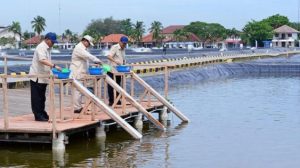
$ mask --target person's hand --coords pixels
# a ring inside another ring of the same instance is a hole
[[[58,71],[62,71],[62,68],[61,67],[56,65],[55,67]]]
[[[93,63],[96,63],[94,64],[102,65],[102,62],[98,61]]]

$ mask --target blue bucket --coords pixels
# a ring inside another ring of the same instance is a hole
[[[68,79],[70,74],[70,71],[64,72],[62,72],[58,70],[55,68],[53,68],[52,71],[53,74],[56,78],[61,79]]]
[[[102,75],[103,71],[103,69],[98,67],[93,67],[89,68],[89,74],[92,75]]]
[[[119,65],[120,66],[116,66],[116,68],[118,72],[130,72],[131,70],[131,66]]]

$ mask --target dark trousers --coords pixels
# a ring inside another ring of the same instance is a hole
[[[108,91],[109,103],[111,106],[114,102],[114,90],[112,86],[108,85],[108,89],[107,87]],[[121,86],[121,76],[116,76],[116,83]],[[113,73],[107,72],[107,74],[110,78],[114,79],[113,77]],[[117,91],[116,93],[116,97],[118,97],[119,93]]]
[[[31,95],[31,105],[32,111],[34,115],[36,120],[44,118],[49,119],[49,117],[46,112],[45,110],[45,106],[46,96],[45,97],[46,92],[47,84],[35,82],[31,80],[30,79]]]

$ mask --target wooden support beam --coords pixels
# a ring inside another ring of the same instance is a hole
[[[160,129],[163,130],[165,130],[165,127],[157,120],[153,117],[151,113],[150,113],[141,105],[133,98],[124,90],[115,82],[108,76],[106,76],[106,80],[108,84],[109,84],[117,91],[121,94],[123,94],[129,102],[141,112],[155,125]]]
[[[183,121],[185,122],[189,122],[189,119],[176,108],[170,103],[162,96],[149,85],[142,79],[139,76],[132,72],[134,79],[138,82],[147,90],[162,103],[168,107],[173,113]]]
[[[109,116],[115,121],[125,130],[135,138],[137,139],[141,139],[142,137],[142,135],[130,125],[123,119],[118,115],[106,104],[93,94],[78,81],[75,79],[73,79],[74,86],[83,94],[87,97],[91,99],[99,108],[103,108],[105,113]]]

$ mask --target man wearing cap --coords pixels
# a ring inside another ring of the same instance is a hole
[[[51,69],[51,68],[55,68],[59,70],[61,70],[61,68],[51,62],[51,58],[50,51],[55,42],[56,44],[57,42],[55,33],[50,32],[45,35],[45,39],[36,47],[33,57],[31,66],[30,67],[29,75],[50,75]],[[31,92],[31,107],[36,121],[48,121],[49,117],[46,111],[45,110],[45,106],[46,96],[45,96],[48,79],[44,78],[31,78],[30,82]]]
[[[92,37],[88,35],[85,35],[82,39],[75,47],[72,54],[72,59],[70,68],[71,72],[71,78],[77,79],[79,80],[81,79],[88,74],[88,61],[92,61],[97,64],[102,64],[101,60],[99,59],[95,56],[89,53],[87,50],[90,46],[94,46]],[[74,97],[74,112],[76,113],[80,113],[82,109],[82,97],[83,95],[77,90],[75,90]]]
[[[126,36],[122,36],[120,39],[119,43],[112,46],[109,53],[108,58],[110,66],[113,66],[122,65],[126,64],[125,57],[125,49],[128,42],[128,38]],[[109,106],[113,105],[114,101],[114,93],[113,88],[109,85],[108,86]],[[116,76],[116,81],[120,86],[121,82],[121,78],[120,76]],[[113,80],[113,73],[109,72],[106,74],[109,75]],[[119,104],[121,104],[121,102],[116,103]],[[116,96],[117,98],[118,94],[118,92]]]

